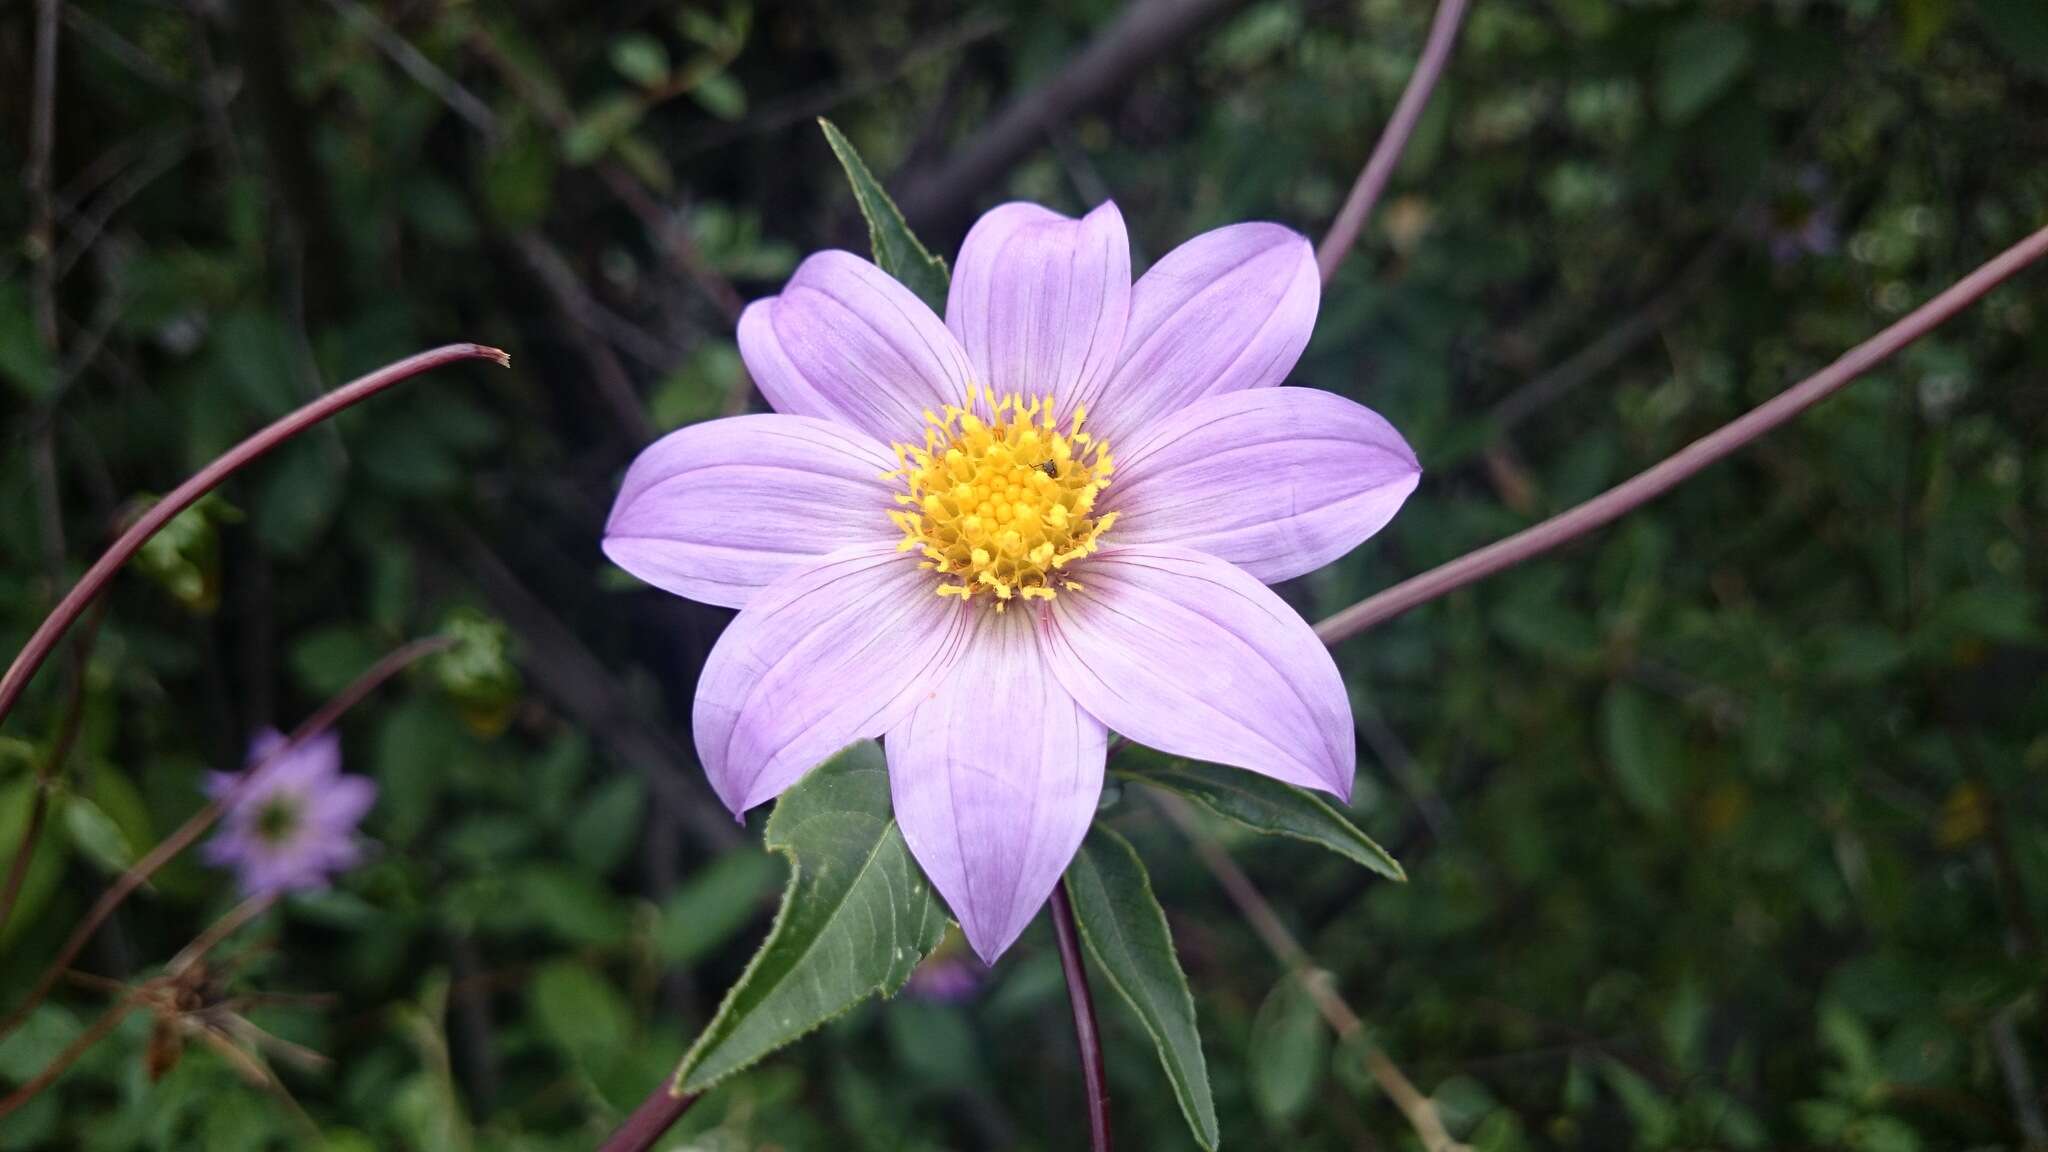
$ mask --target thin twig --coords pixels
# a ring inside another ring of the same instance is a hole
[[[166,975],[175,978],[182,975],[221,942],[266,911],[275,903],[276,893],[262,892],[245,898],[178,953],[165,967]]]
[[[596,321],[597,304],[584,289],[564,256],[541,233],[529,232],[516,237],[514,243],[554,303],[588,366],[599,397],[628,441],[638,445],[652,440],[656,433],[645,406],[610,344],[599,336]]]
[[[876,69],[864,71],[819,89],[797,93],[766,104],[739,122],[714,124],[684,139],[670,154],[681,161],[740,139],[769,134],[801,124],[807,124],[838,107],[871,94],[895,82],[929,62],[942,59],[1004,31],[1011,25],[1007,17],[983,13],[968,17],[904,51],[891,62]]]
[[[1948,320],[2048,252],[2048,226],[2012,246],[1877,335],[1842,356],[1826,368],[1627,481],[1555,517],[1384,590],[1317,623],[1316,631],[1326,644],[1336,644],[1399,614],[1567,543],[1626,514],[1804,412]]]
[[[630,704],[631,698],[601,659],[527,586],[489,544],[471,528],[450,518],[438,523],[436,540],[451,551],[461,570],[520,639],[527,655],[523,662],[542,693],[611,748],[616,759],[644,771],[656,800],[689,826],[702,843],[720,849],[739,843],[736,825],[704,790],[691,753],[662,727],[647,722]]]
[[[1709,284],[1734,249],[1742,216],[1740,215],[1693,259],[1670,285],[1621,323],[1607,330],[1603,335],[1494,404],[1489,415],[1496,434],[1503,434],[1610,368],[1666,325]]]
[[[500,350],[476,344],[455,344],[424,352],[381,368],[317,399],[264,428],[213,461],[152,506],[97,560],[40,626],[0,679],[0,720],[4,720],[35,673],[70,626],[113,577],[116,571],[168,522],[240,468],[308,428],[396,384],[437,367],[466,359],[488,359],[509,367],[510,357]]]
[[[1245,0],[1135,0],[1101,33],[1044,83],[1016,97],[974,135],[971,143],[932,172],[906,174],[899,182],[897,201],[910,222],[923,228],[943,224],[964,211],[974,197],[999,179],[1020,160],[1046,142],[1047,132],[1120,91],[1193,34],[1244,5]]]
[[[499,126],[496,116],[484,102],[436,65],[411,43],[356,0],[326,0],[329,6],[345,19],[359,26],[375,46],[412,79],[440,99],[444,104],[490,140],[497,136]]]
[[[40,1073],[0,1102],[0,1118],[12,1113],[52,1083],[129,1011],[156,1000],[152,993],[168,985],[175,988],[186,971],[230,935],[271,905],[275,896],[263,895],[243,901],[203,932],[168,964],[163,975],[136,987],[76,973],[66,973],[76,981],[122,993],[120,997],[94,1025],[76,1039]],[[324,1058],[250,1027],[253,1032],[295,1055],[303,1053],[324,1064]]]
[[[62,1075],[86,1052],[115,1028],[136,1005],[131,997],[125,997],[111,1006],[90,1026],[61,1051],[43,1070],[0,1101],[0,1118],[7,1116],[27,1103]]]
[[[1100,1037],[1092,996],[1083,961],[1071,901],[1062,882],[1054,887],[1050,905],[1056,940],[1073,1016],[1086,1093],[1091,1152],[1110,1152],[1112,1145],[1109,1116],[1110,1108]]]
[[[1359,234],[1400,159],[1433,90],[1448,61],[1467,6],[1467,0],[1440,0],[1422,53],[1390,119],[1316,254],[1322,282],[1327,286],[1356,243]]]
[[[1465,1148],[1450,1136],[1435,1106],[1379,1047],[1364,1036],[1362,1021],[1336,990],[1329,974],[1319,968],[1242,869],[1206,829],[1190,805],[1177,796],[1156,789],[1147,792],[1186,839],[1267,948],[1301,984],[1324,1019],[1343,1042],[1362,1044],[1367,1069],[1417,1134],[1428,1152],[1465,1152]]]
[[[12,1033],[55,984],[104,921],[131,894],[173,858],[197,840],[265,767],[333,724],[370,692],[420,659],[450,647],[454,641],[451,637],[435,636],[414,641],[391,652],[306,719],[285,742],[240,774],[222,794],[209,800],[189,820],[129,868],[97,900],[22,1001],[0,1024],[0,1039]]]
[[[700,1097],[696,1094],[677,1093],[673,1079],[664,1079],[604,1143],[598,1152],[648,1152],[665,1132],[685,1114]]]

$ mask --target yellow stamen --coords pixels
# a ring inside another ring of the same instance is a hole
[[[1092,508],[1114,472],[1108,444],[1081,430],[1086,411],[1076,410],[1064,434],[1056,425],[1051,398],[1030,398],[971,388],[967,408],[947,406],[942,413],[925,412],[924,445],[894,444],[892,449],[903,468],[885,475],[906,485],[887,514],[905,534],[899,550],[920,550],[927,568],[939,575],[937,594],[970,600],[988,593],[1000,612],[1010,600],[1049,600],[1071,583],[1060,570],[1097,549],[1099,537],[1113,525],[1116,513],[1093,515]]]

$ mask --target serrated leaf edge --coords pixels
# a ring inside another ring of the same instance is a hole
[[[898,226],[912,248],[912,254],[938,270],[942,277],[950,278],[950,271],[944,258],[931,253],[910,228],[900,209],[848,139],[827,117],[819,116],[818,122],[826,137],[828,145],[845,172],[857,200],[866,201],[861,191],[862,181],[871,187],[879,202],[874,206],[885,211]],[[874,217],[863,202],[863,218],[868,228],[870,250],[879,256],[883,246],[882,232]]]
[[[734,1076],[752,1068],[771,1055],[798,1042],[851,1011],[870,996],[890,999],[906,985],[917,962],[905,966],[902,978],[892,986],[885,979],[835,1013],[823,1017],[788,1038],[786,1042],[730,1068],[707,1081],[692,1086],[687,1078],[723,1017],[783,932],[802,871],[793,847],[786,842],[779,845],[764,843],[768,851],[784,856],[790,866],[790,876],[769,933],[721,1001],[720,1006],[679,1063],[671,1079],[672,1091],[701,1093],[709,1091]],[[862,864],[854,883],[872,867],[891,834],[898,830],[893,814],[886,822],[873,850]],[[930,952],[919,952],[919,962]]]
[[[1114,970],[1104,962],[1101,949],[1085,918],[1077,915],[1075,921],[1083,940],[1098,970],[1138,1018],[1157,1050],[1164,1052],[1168,1045],[1130,992],[1116,976]],[[1194,1116],[1188,1094],[1169,1071],[1168,1078],[1197,1143],[1209,1152],[1215,1152],[1220,1147],[1221,1135],[1212,1097],[1207,1097],[1209,1133],[1201,1130],[1202,1117]],[[1159,916],[1160,927],[1171,941],[1171,932],[1150,883],[1149,874],[1135,849],[1121,836],[1110,829],[1097,825],[1090,834],[1100,834],[1106,842],[1128,855],[1137,868],[1142,890]],[[1191,1020],[1196,1019],[1194,1002],[1176,953],[1173,958],[1176,971],[1180,977],[1177,987]],[[1200,1064],[1204,1082],[1208,1080],[1206,1057],[1197,1030],[1195,1055]],[[1064,877],[1062,883],[1072,883]]]

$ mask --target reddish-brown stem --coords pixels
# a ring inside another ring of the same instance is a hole
[[[1354,245],[1366,221],[1399,162],[1431,94],[1446,65],[1467,6],[1467,0],[1440,0],[1422,53],[1390,119],[1316,254],[1322,282],[1327,286]]]
[[[699,1094],[679,1094],[673,1081],[664,1079],[606,1141],[599,1152],[645,1152],[699,1100]]]
[[[1054,887],[1050,905],[1057,944],[1074,1019],[1086,1093],[1091,1152],[1109,1152],[1112,1146],[1109,1116],[1110,1107],[1100,1039],[1092,997],[1088,983],[1070,899],[1063,883]]]
[[[4,1118],[31,1100],[69,1069],[81,1056],[114,1029],[134,1006],[133,998],[125,997],[112,1005],[90,1026],[61,1051],[43,1070],[0,1101],[0,1118]]]
[[[450,363],[470,359],[487,359],[509,366],[509,356],[501,350],[475,344],[454,344],[424,352],[379,369],[320,397],[242,441],[153,505],[99,558],[43,622],[0,679],[0,721],[4,721],[28,683],[74,621],[107,584],[118,569],[173,518],[242,467],[318,423],[409,378]]]
[[[1318,623],[1315,630],[1325,643],[1333,645],[1431,600],[1560,546],[1622,516],[1804,412],[1949,319],[2048,252],[2048,226],[2006,250],[1826,368],[1631,479],[1555,517],[1391,587]]]
[[[106,919],[131,894],[173,858],[199,838],[216,821],[224,809],[264,767],[333,724],[365,696],[417,660],[450,647],[454,641],[447,636],[419,639],[391,652],[315,712],[294,731],[288,741],[239,775],[228,789],[204,805],[179,828],[128,869],[96,901],[23,1000],[0,1024],[0,1039],[12,1033],[53,986]]]

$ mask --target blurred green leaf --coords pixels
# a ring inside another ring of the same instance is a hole
[[[596,160],[609,151],[639,123],[647,110],[639,96],[621,93],[600,101],[578,118],[563,141],[563,155],[573,165],[586,165]]]
[[[1145,766],[1137,770],[1119,769],[1116,774],[1188,797],[1213,813],[1263,833],[1290,837],[1319,845],[1394,881],[1407,880],[1399,863],[1332,806],[1313,793],[1247,770],[1194,761],[1148,757]]]
[[[667,51],[657,39],[643,33],[632,33],[613,42],[610,52],[610,59],[613,66],[624,78],[644,88],[653,89],[663,86],[669,80],[670,64]]]
[[[332,454],[333,448],[316,433],[281,446],[261,468],[253,520],[255,530],[267,547],[288,557],[302,556],[325,531],[339,504],[342,493],[340,469]]]
[[[72,844],[102,871],[110,875],[118,875],[132,865],[135,859],[135,849],[115,820],[91,800],[74,793],[67,793],[61,799],[61,813],[64,826]]]
[[[753,918],[779,881],[782,870],[772,855],[746,850],[725,853],[689,877],[664,903],[656,938],[656,953],[667,964],[681,968],[690,966],[724,944]]]
[[[1194,1138],[1205,1149],[1215,1149],[1221,1140],[1192,999],[1175,953],[1170,932],[1141,860],[1125,840],[1099,825],[1091,831],[1064,877],[1079,929],[1089,953],[1110,984],[1142,1022],[1153,1041]]]
[[[340,692],[383,656],[386,649],[358,627],[347,625],[331,625],[301,636],[291,647],[289,662],[298,681],[311,694],[321,697],[330,697]]]
[[[603,876],[615,870],[639,840],[645,811],[646,787],[643,777],[621,774],[606,782],[585,800],[567,827],[566,836],[571,858],[581,867],[594,875]]]
[[[1673,814],[1682,766],[1683,744],[1679,734],[1663,711],[1640,689],[1623,682],[1609,688],[1602,705],[1602,725],[1608,760],[1616,782],[1627,802],[1645,814],[1661,818]]]
[[[609,1064],[635,1033],[631,1011],[624,997],[600,973],[577,961],[560,961],[546,965],[536,973],[529,988],[529,1004],[545,1035],[576,1065],[589,1071]]]
[[[1682,124],[1694,118],[1740,79],[1750,64],[1752,48],[1748,37],[1740,25],[1704,16],[1671,30],[1660,47],[1656,93],[1659,113],[1669,123]]]
[[[1293,976],[1284,978],[1267,997],[1254,1019],[1245,1057],[1253,1100],[1269,1121],[1282,1128],[1294,1122],[1314,1100],[1329,1067],[1329,1032],[1302,980]]]
[[[690,93],[692,99],[718,119],[730,122],[739,120],[746,115],[747,102],[744,90],[738,80],[730,73],[721,71],[705,76],[694,85]]]
[[[844,135],[830,121],[820,118],[820,125],[835,156],[839,159],[869,228],[869,237],[876,264],[909,288],[942,316],[945,308],[949,275],[944,259],[931,254],[915,236],[891,198]]]
[[[0,277],[0,378],[7,379],[27,400],[38,401],[47,398],[56,385],[57,370],[47,348],[39,337],[34,313],[27,289],[18,279]]]
[[[790,879],[781,909],[765,942],[677,1069],[676,1081],[684,1091],[702,1091],[785,1046],[872,995],[891,995],[902,987],[916,965],[941,939],[947,918],[911,856],[891,812],[886,765],[878,745],[864,740],[819,766],[780,798],[766,828],[766,845],[789,859]]]

